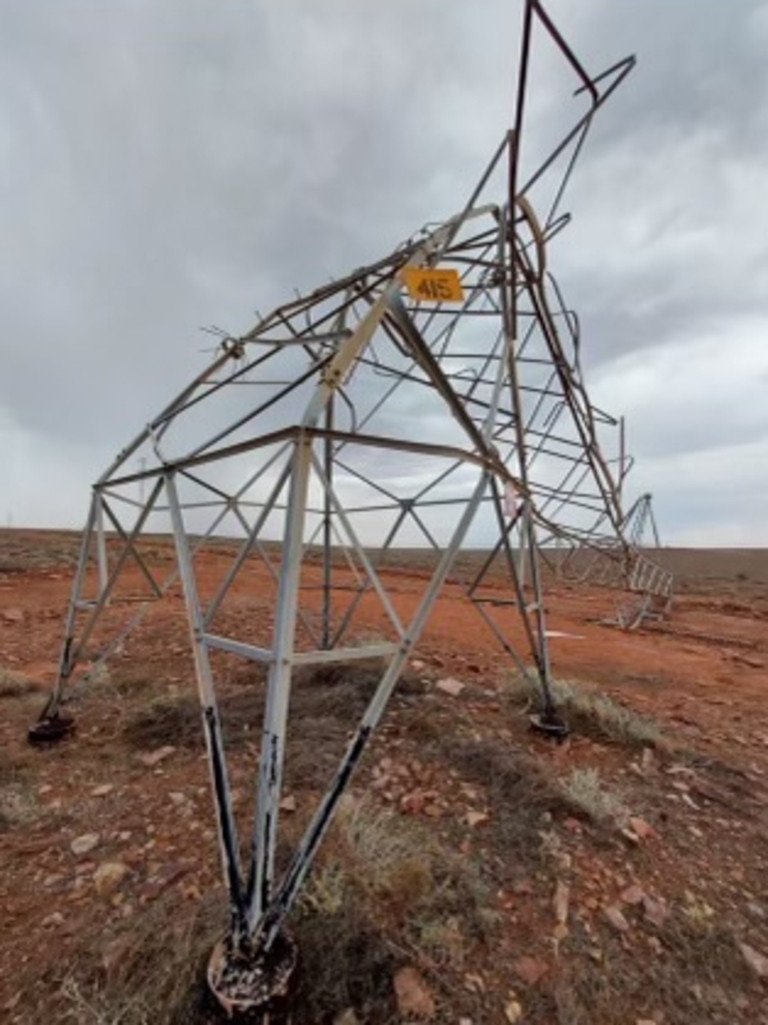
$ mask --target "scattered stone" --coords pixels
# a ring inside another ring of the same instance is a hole
[[[65,919],[61,912],[53,912],[42,919],[41,924],[43,927],[60,926],[64,924]]]
[[[556,947],[561,942],[570,934],[567,926],[565,923],[559,923],[553,928],[552,937],[555,942]]]
[[[437,681],[436,685],[436,689],[452,697],[458,697],[465,688],[465,684],[454,678],[445,678]]]
[[[128,866],[121,862],[103,862],[96,870],[94,874],[94,884],[98,893],[103,896],[112,893],[120,884],[130,870]]]
[[[630,828],[638,838],[643,839],[652,838],[658,835],[652,826],[650,826],[644,819],[637,817],[630,817],[628,821]]]
[[[768,978],[768,958],[757,950],[745,943],[739,943],[739,948],[748,966],[760,979],[764,979]]]
[[[3,610],[1,614],[4,621],[16,624],[24,622],[24,614],[22,610],[17,608]]]
[[[489,814],[476,811],[468,811],[464,819],[471,828],[475,828],[489,821]]]
[[[549,970],[547,963],[537,958],[529,956],[523,956],[515,961],[513,965],[513,969],[516,975],[528,986],[534,986]]]
[[[521,1020],[523,1012],[522,1006],[515,995],[512,993],[505,1007],[505,1017],[507,1022],[511,1025],[515,1025]]]
[[[644,775],[647,775],[655,769],[655,756],[652,748],[644,747],[642,752],[640,764],[641,769]]]
[[[410,667],[415,673],[419,673],[423,671],[426,667],[426,663],[421,660],[415,659],[410,662]]]
[[[620,899],[622,903],[634,906],[642,903],[645,896],[643,889],[638,884],[632,884],[621,892]]]
[[[153,768],[169,757],[175,752],[176,748],[171,745],[167,745],[150,752],[143,753],[138,755],[138,759],[141,764],[148,768]]]
[[[74,855],[79,857],[88,853],[95,849],[98,845],[100,841],[100,835],[97,833],[88,833],[77,837],[72,840],[70,844],[70,849]]]
[[[567,817],[563,822],[563,827],[570,832],[575,833],[581,833],[583,828],[582,824],[579,820],[572,817]]]
[[[556,923],[563,924],[567,923],[569,905],[570,887],[561,881],[558,881],[553,899],[553,906],[555,913]]]
[[[463,978],[464,988],[471,993],[484,993],[486,990],[486,986],[482,976],[476,973],[466,973]]]
[[[435,998],[421,975],[414,967],[403,967],[396,973],[393,980],[397,1004],[399,1013],[405,1016],[412,1015],[424,1019],[432,1019],[436,1012]]]
[[[660,928],[663,925],[669,914],[669,910],[661,900],[655,899],[644,893],[642,900],[643,907],[646,918],[653,924]]]
[[[280,811],[291,813],[295,812],[297,809],[297,802],[295,796],[289,794],[282,798],[279,804]]]
[[[747,911],[751,917],[759,921],[765,921],[768,915],[764,906],[755,901],[749,901],[746,906]]]
[[[623,913],[617,905],[612,905],[604,908],[604,916],[610,925],[617,931],[623,933],[629,931],[630,927],[629,923]]]
[[[114,789],[114,785],[110,784],[102,784],[92,789],[91,795],[95,797],[104,797],[111,793]]]

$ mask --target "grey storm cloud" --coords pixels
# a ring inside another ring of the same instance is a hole
[[[238,334],[274,304],[385,253],[424,224],[457,211],[510,120],[521,3],[496,0],[471,5],[444,0],[240,2],[59,0],[48,4],[0,0],[0,302],[3,313],[0,432],[5,464],[1,514],[21,523],[75,526],[85,513],[88,486],[112,456],[205,362],[215,341],[198,329],[211,323]],[[602,405],[626,416],[637,461],[637,485],[655,492],[668,539],[683,543],[768,543],[768,528],[752,510],[766,507],[765,465],[768,446],[766,335],[768,313],[767,107],[768,2],[555,0],[548,7],[593,72],[634,51],[639,66],[599,115],[565,202],[575,220],[553,245],[552,266],[583,322],[583,359]],[[572,82],[545,50],[530,108],[531,152],[543,147]]]

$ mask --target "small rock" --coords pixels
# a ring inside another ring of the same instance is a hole
[[[22,610],[17,608],[5,609],[0,614],[5,621],[9,623],[22,623],[24,620],[24,614]]]
[[[563,924],[567,923],[568,914],[570,887],[561,881],[558,881],[553,899],[553,906],[555,913],[556,923]]]
[[[81,856],[90,852],[96,848],[100,841],[100,835],[97,833],[88,833],[77,837],[72,840],[70,844],[70,849],[74,855]]]
[[[549,966],[543,961],[534,957],[528,956],[523,956],[515,961],[513,965],[513,969],[515,973],[526,985],[531,986],[535,985],[549,970]]]
[[[130,870],[128,866],[121,862],[105,862],[98,866],[94,874],[94,883],[97,891],[101,896],[106,895],[114,891],[120,884]]]
[[[476,811],[468,811],[464,819],[471,828],[475,828],[480,825],[484,824],[489,821],[489,814]]]
[[[523,1012],[522,1006],[514,994],[512,995],[505,1006],[505,1017],[507,1022],[511,1025],[515,1025],[521,1020]]]
[[[583,828],[580,821],[572,817],[567,817],[563,822],[563,827],[571,833],[581,833]]]
[[[650,922],[660,928],[667,919],[669,912],[665,904],[661,901],[644,894],[642,901],[644,911],[646,917]]]
[[[436,689],[452,697],[458,697],[465,688],[465,684],[454,678],[445,678],[437,681],[436,685]]]
[[[423,671],[426,667],[426,663],[421,660],[415,659],[410,662],[410,667],[415,673],[419,673]]]
[[[486,986],[482,976],[476,973],[466,973],[463,978],[463,983],[466,990],[471,993],[486,993]]]
[[[748,966],[760,979],[764,979],[768,978],[768,958],[757,950],[745,943],[739,943],[739,948]]]
[[[170,745],[166,745],[151,752],[141,753],[138,757],[139,762],[146,767],[153,768],[169,757],[175,752],[176,748]]]
[[[279,807],[281,811],[289,813],[295,812],[297,808],[297,803],[295,795],[287,795],[282,798],[279,804]]]
[[[617,931],[623,933],[629,931],[630,927],[629,923],[623,913],[617,905],[612,905],[604,909],[604,916],[610,925]]]
[[[641,769],[644,775],[647,775],[655,769],[655,758],[653,750],[649,747],[645,747],[642,752],[640,764]]]
[[[764,906],[755,901],[749,901],[746,906],[747,911],[751,917],[759,921],[765,921],[768,915]]]
[[[655,837],[659,834],[644,820],[638,817],[630,817],[628,821],[631,829],[638,838],[643,839]]]
[[[185,804],[187,799],[185,794],[183,792],[173,791],[168,794],[169,799],[174,806],[180,807]],[[234,790],[232,796],[234,804]]]
[[[44,927],[63,925],[65,920],[63,915],[59,912],[53,912],[42,919],[41,924]]]
[[[432,1019],[436,1012],[435,998],[421,975],[414,967],[405,967],[398,970],[393,979],[398,1010],[403,1016],[412,1015],[424,1019]]]
[[[643,889],[638,884],[632,884],[620,893],[620,899],[622,903],[634,906],[642,903],[645,896]]]
[[[111,784],[102,784],[92,789],[91,795],[95,797],[103,797],[108,795],[114,790],[114,786]]]

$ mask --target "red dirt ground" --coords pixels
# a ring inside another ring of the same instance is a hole
[[[429,748],[434,732],[479,742],[510,744],[564,779],[573,769],[595,768],[635,815],[653,827],[653,834],[628,839],[616,830],[607,838],[584,821],[555,813],[542,820],[555,856],[533,872],[510,864],[496,878],[495,909],[504,919],[493,958],[483,957],[457,974],[469,993],[473,986],[487,994],[487,1009],[460,1018],[461,1001],[439,995],[439,1021],[688,1025],[690,1022],[768,1022],[768,962],[750,964],[739,943],[768,957],[768,553],[668,553],[683,581],[668,621],[628,633],[601,624],[616,596],[556,583],[546,594],[556,677],[584,682],[657,723],[665,739],[659,749],[641,758],[641,750],[576,734],[563,746],[552,746],[525,731],[525,716],[508,701],[510,663],[456,585],[440,599],[418,650],[413,672],[426,682],[423,696],[396,699],[356,785],[361,792],[374,775],[381,800],[406,813],[444,826],[466,858],[504,860],[482,829],[464,822],[468,811],[486,812],[493,821],[500,811],[458,778],[445,748]],[[184,605],[177,590],[157,604],[133,639],[109,662],[113,679],[86,683],[71,706],[78,721],[77,736],[50,750],[29,749],[24,736],[53,677],[70,588],[72,541],[64,534],[0,531],[0,780],[17,803],[4,828],[0,820],[0,1021],[107,1021],[70,1008],[41,1016],[38,990],[54,993],[57,974],[76,957],[86,933],[133,922],[169,890],[192,904],[218,885],[217,852],[201,750],[181,746],[153,769],[124,743],[124,730],[134,714],[156,696],[194,692]],[[264,569],[251,568],[239,581],[223,617],[227,628],[238,627],[257,643],[269,637],[273,595]],[[417,558],[382,573],[403,616],[414,611],[425,582]],[[237,807],[247,814],[257,746],[247,742],[232,758]],[[207,594],[231,557],[223,549],[198,560],[199,586]],[[722,979],[703,961],[699,983],[693,950],[723,936]],[[376,601],[365,599],[357,627],[377,637],[384,629]],[[320,569],[310,566],[302,578],[302,597],[309,610],[319,607]],[[683,998],[668,979],[668,967],[679,958],[693,962]],[[295,789],[297,821],[305,818],[318,787],[311,779]],[[551,903],[558,882],[570,887],[566,923],[558,923]],[[642,964],[632,984],[613,981],[611,994],[599,989],[611,971]],[[232,660],[221,659],[225,694],[243,688]],[[115,885],[97,883],[104,862],[125,866],[124,878]],[[77,857],[69,846],[78,835],[99,834],[94,851]],[[649,896],[651,912],[619,898],[633,884]],[[451,698],[434,683],[449,675],[466,685],[459,697]],[[530,982],[519,964],[525,956],[547,969],[543,979]],[[171,566],[169,549],[161,545],[154,554],[156,565]],[[594,976],[592,994],[581,991],[578,974]],[[613,907],[621,907],[628,927],[610,923]],[[138,590],[142,577],[132,566],[126,581]],[[663,925],[654,921],[653,900],[665,908]],[[433,733],[421,735],[417,726],[428,716]],[[336,585],[352,584],[345,570],[336,572]],[[669,932],[671,922],[681,923],[681,933]],[[509,633],[523,647],[519,628]]]

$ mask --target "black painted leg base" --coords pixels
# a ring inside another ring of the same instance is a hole
[[[277,1022],[283,1020],[282,1015],[286,1007],[290,982],[297,962],[298,951],[295,941],[284,932],[276,937],[269,951],[257,950],[252,952],[234,951],[228,937],[220,941],[213,950],[207,970],[208,986],[219,1004],[230,1018],[250,1022]]]
[[[28,741],[32,744],[42,745],[55,743],[71,735],[75,729],[75,720],[70,716],[56,714],[49,716],[45,716],[28,730]]]
[[[530,716],[531,727],[538,732],[542,733],[554,739],[563,740],[568,736],[570,731],[567,723],[553,712],[545,712]]]

